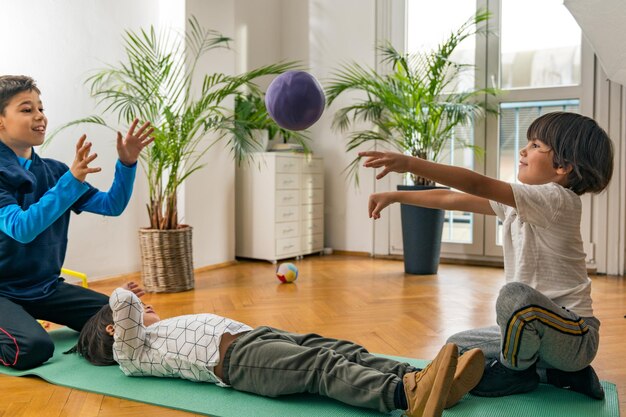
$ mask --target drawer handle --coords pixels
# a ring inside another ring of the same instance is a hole
[[[283,201],[288,201],[293,199],[293,196],[291,196],[283,198]]]
[[[288,217],[290,217],[294,214],[290,212],[288,213],[283,214],[283,218]]]
[[[293,245],[288,245],[283,247],[283,249],[289,249],[293,247],[295,245],[291,244]]]
[[[293,229],[291,228],[287,229],[285,229],[284,228],[283,233],[288,233],[293,231]]]

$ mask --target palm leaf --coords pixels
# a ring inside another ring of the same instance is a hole
[[[117,131],[109,126],[107,124],[101,117],[97,116],[90,116],[84,118],[72,121],[62,125],[53,131],[47,137],[41,148],[45,149],[58,134],[62,131],[70,127],[85,124],[94,124],[106,127],[114,131]]]
[[[334,130],[347,131],[356,123],[369,122],[373,129],[354,132],[347,136],[346,150],[350,152],[369,144],[383,143],[401,152],[434,160],[438,159],[453,135],[455,126],[471,124],[473,120],[498,110],[488,103],[487,97],[499,93],[494,89],[479,89],[457,92],[459,77],[473,66],[455,63],[452,56],[458,45],[471,36],[486,32],[485,22],[491,16],[485,11],[479,11],[445,39],[436,49],[428,53],[405,54],[398,51],[390,43],[382,43],[377,49],[381,63],[392,69],[389,73],[381,74],[371,69],[363,67],[357,63],[343,64],[337,71],[333,72],[325,90],[329,106],[346,93],[358,92],[359,96],[335,112],[332,124]],[[358,184],[358,167],[356,159],[346,169]],[[477,148],[462,140],[457,140],[462,147]]]
[[[152,228],[177,228],[177,189],[191,175],[203,167],[202,158],[217,142],[224,142],[238,163],[246,159],[256,148],[251,135],[230,135],[247,127],[241,122],[229,131],[230,116],[229,99],[239,94],[242,89],[259,93],[255,80],[262,76],[279,74],[289,69],[296,68],[296,64],[290,62],[267,65],[239,75],[228,75],[217,72],[204,75],[198,92],[195,85],[197,63],[206,53],[219,48],[229,49],[230,39],[213,30],[203,28],[195,17],[190,17],[185,34],[170,31],[158,31],[153,27],[136,31],[126,31],[123,35],[124,61],[98,70],[85,80],[102,113],[115,115],[119,124],[129,124],[136,118],[153,123],[155,141],[141,154],[140,163],[148,179],[149,202],[147,209]],[[84,123],[107,124],[98,115],[70,122],[53,132],[49,140],[66,127]],[[205,135],[214,132],[218,133],[216,140],[207,140]]]

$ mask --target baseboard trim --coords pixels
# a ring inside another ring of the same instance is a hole
[[[105,276],[94,278],[88,277],[88,282],[93,282],[107,280],[117,280],[130,281],[141,282],[141,271],[137,271],[129,273],[113,275],[109,276]],[[194,269],[194,274],[223,268],[235,265],[239,262],[236,260],[232,260],[224,262],[221,263],[208,265]]]
[[[198,268],[194,269],[194,273],[206,272],[207,271],[224,268],[238,264],[238,260],[233,260],[224,262],[221,263],[208,265]]]
[[[367,252],[353,251],[337,250],[333,249],[333,251],[332,255],[352,256],[367,257],[372,257],[371,253]],[[332,256],[330,255],[324,255],[327,256]]]
[[[446,258],[442,257],[440,260],[440,264],[449,264],[471,266],[483,266],[501,268],[503,267],[503,262],[499,261],[468,259]],[[374,257],[378,259],[394,260],[403,261],[403,255],[375,255]]]

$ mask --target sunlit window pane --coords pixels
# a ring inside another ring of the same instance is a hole
[[[446,146],[442,152],[443,157],[442,162],[451,165],[459,166],[473,170],[474,166],[474,150],[463,145],[474,143],[473,126],[471,126],[457,126],[453,132],[453,138]],[[472,230],[474,217],[473,213],[468,212],[450,211],[446,211],[445,215],[442,242],[465,243],[471,244],[473,241],[473,235]]]
[[[555,86],[576,85],[580,84],[581,40],[581,31],[574,19],[563,5],[561,0],[502,0],[501,41],[501,88],[550,87]]]
[[[519,154],[521,148],[525,146],[527,142],[526,132],[531,123],[538,117],[546,113],[557,111],[579,112],[579,99],[561,100],[501,103],[499,121],[499,146],[498,179],[513,183],[517,182]],[[498,220],[496,244],[501,245],[502,223]]]
[[[407,1],[408,20],[407,37],[407,49],[409,53],[428,52],[433,51],[455,31],[476,13],[475,2],[464,0],[442,0],[438,1]],[[457,46],[451,58],[455,63],[475,65],[475,51],[476,45],[475,36],[471,36]],[[466,71],[463,71],[456,86],[457,91],[474,88],[475,80],[473,67],[468,67]]]
[[[437,2],[417,1],[407,1],[408,24],[407,43],[407,49],[409,53],[428,53],[434,50],[462,25],[476,13],[475,2],[464,0],[442,0]],[[474,151],[463,146],[463,143],[474,144],[473,125],[456,127],[453,138],[442,152],[441,162],[473,169]],[[442,241],[458,243],[472,243],[473,213],[446,211]],[[452,58],[454,62],[470,65],[466,71],[462,72],[458,82],[452,86],[456,91],[473,89],[475,84],[474,70],[471,66],[475,65],[475,50],[476,46],[475,37],[470,37],[457,46]]]

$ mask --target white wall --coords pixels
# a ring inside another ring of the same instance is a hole
[[[234,49],[236,53],[236,73],[242,73],[261,66],[275,63],[285,59],[281,54],[281,28],[282,22],[281,15],[281,0],[236,0],[235,5],[235,20]],[[259,84],[264,88],[268,86],[271,79],[264,79]]]
[[[372,170],[360,169],[360,188],[356,188],[353,183],[348,182],[343,171],[356,156],[355,150],[349,154],[345,150],[347,134],[331,131],[332,116],[336,110],[350,103],[348,96],[341,98],[330,107],[312,129],[314,139],[313,146],[314,151],[324,157],[325,167],[325,245],[334,249],[363,252],[372,252],[372,222],[367,215],[367,202],[369,194],[373,191]],[[323,84],[332,77],[332,72],[344,63],[357,62],[366,67],[375,68],[375,45],[376,39],[375,16],[376,0],[312,0],[310,4],[310,20],[311,24],[309,40],[311,71]]]
[[[298,61],[324,84],[332,76],[331,72],[342,64],[354,61],[374,68],[375,62],[375,0],[237,0],[236,5],[236,33],[241,35],[237,40],[238,61],[236,69],[243,71],[281,60]],[[346,154],[345,147],[347,134],[333,132],[330,128],[334,111],[350,101],[344,97],[326,111],[318,122],[310,129],[311,145],[314,153],[324,157],[325,173],[325,246],[341,250],[370,252],[372,248],[372,225],[367,216],[367,199],[373,188],[372,172],[361,169],[361,185],[359,189],[347,181],[343,171],[357,154]]]
[[[227,143],[223,141],[213,146],[201,160],[206,166],[192,175],[184,184],[183,212],[182,213],[184,222],[193,226],[194,267],[197,268],[208,265],[223,263],[234,259],[235,255],[234,191],[235,183],[235,167],[230,150],[223,146]],[[203,27],[216,30],[228,37],[234,38],[234,1],[226,0],[186,0],[186,17],[195,16]],[[235,72],[235,53],[231,50],[218,49],[208,52],[198,63],[196,71],[196,83],[200,84],[204,74],[217,72],[231,74]],[[214,140],[216,136],[206,137],[206,140]]]
[[[233,51],[210,52],[200,66],[200,71],[234,73],[283,60],[300,60],[323,84],[331,75],[331,69],[353,60],[369,66],[375,66],[375,0],[132,0],[39,0],[36,5],[18,0],[3,0],[0,16],[0,37],[13,40],[4,44],[0,69],[0,74],[28,74],[37,80],[49,119],[49,132],[65,122],[99,112],[83,83],[91,71],[123,59],[122,34],[125,29],[136,30],[154,23],[158,28],[167,25],[183,30],[186,17],[196,15],[204,27],[221,31],[224,35],[234,38]],[[206,167],[189,178],[181,193],[180,209],[183,222],[194,226],[194,264],[195,268],[234,260],[234,163],[225,143],[219,143],[205,156]],[[370,252],[372,245],[372,227],[366,211],[367,198],[372,190],[372,173],[362,169],[360,190],[347,182],[342,171],[356,155],[345,153],[345,135],[330,131],[333,111],[347,102],[345,97],[325,114],[311,130],[313,151],[325,158],[326,246],[344,250]],[[86,272],[93,278],[135,272],[141,268],[137,231],[148,224],[146,211],[147,189],[144,174],[139,170],[134,194],[126,211],[119,218],[108,218],[87,213],[72,218],[66,266]],[[45,150],[44,155],[72,164],[75,140],[85,131],[99,155],[97,162],[104,171],[87,179],[94,185],[106,191],[112,181],[116,157],[113,133],[101,128],[83,126],[65,131]],[[272,80],[268,79],[260,82],[263,88]]]
[[[92,71],[124,58],[121,40],[124,29],[170,26],[183,31],[187,14],[196,14],[206,27],[223,31],[228,36],[234,36],[234,13],[232,1],[138,0],[41,0],[36,3],[13,0],[3,0],[0,15],[0,38],[5,40],[0,65],[0,74],[26,74],[35,78],[42,92],[42,97],[49,120],[48,132],[71,120],[98,113],[95,104],[83,82]],[[146,211],[147,191],[145,177],[139,169],[131,203],[121,217],[113,218],[86,213],[72,217],[65,266],[87,273],[92,278],[135,272],[141,269],[137,231],[148,224]],[[218,145],[206,157],[207,167],[190,178],[184,189],[182,218],[194,226],[194,262],[197,267],[234,260],[234,166],[227,151]],[[111,184],[117,157],[114,133],[102,128],[83,126],[67,130],[57,137],[42,154],[72,164],[75,141],[85,131],[99,156],[96,162],[104,171],[88,176],[88,182],[105,191]],[[219,53],[213,60],[201,63],[202,69],[233,73],[234,67],[234,53]]]
[[[0,17],[0,39],[4,40],[0,70],[0,74],[23,74],[33,76],[42,92],[42,100],[49,119],[48,132],[68,121],[95,113],[94,104],[83,82],[91,70],[102,67],[106,63],[119,61],[122,57],[120,42],[122,30],[128,28],[135,29],[158,21],[158,9],[151,0],[137,0],[129,2],[123,0],[99,1],[70,0],[40,1],[35,5],[31,2],[13,0],[2,2]],[[125,214],[117,218],[107,218],[86,213],[72,218],[66,265],[94,276],[109,275],[137,271],[140,265],[137,236],[138,226],[145,224],[145,184],[140,177],[136,187],[136,192]],[[107,189],[112,181],[116,159],[115,134],[107,130],[85,126],[65,131],[43,152],[44,156],[56,158],[70,165],[73,160],[75,142],[84,131],[98,155],[95,163],[103,168],[102,173],[89,175],[87,180],[97,187]]]

